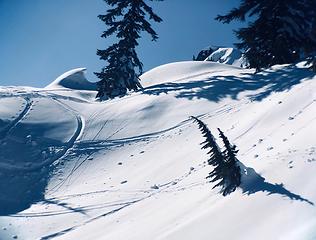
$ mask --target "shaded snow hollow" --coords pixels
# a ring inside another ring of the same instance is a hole
[[[0,240],[7,240],[16,235],[18,239],[69,240],[149,240],[228,240],[264,240],[268,239],[285,240],[311,240],[316,238],[316,193],[315,189],[316,175],[316,76],[300,66],[288,65],[276,66],[254,75],[254,69],[244,69],[214,62],[180,62],[160,66],[144,74],[141,78],[144,89],[120,98],[97,103],[94,98],[96,91],[71,90],[93,88],[84,77],[84,69],[77,69],[65,74],[44,90],[18,87],[0,87]],[[221,128],[227,136],[239,149],[238,155],[244,173],[241,187],[227,197],[223,197],[205,178],[212,169],[206,162],[208,158],[207,151],[201,149],[200,143],[204,140],[196,124],[188,118],[193,114],[206,123],[218,141],[217,127]]]

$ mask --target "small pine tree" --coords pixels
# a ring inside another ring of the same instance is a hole
[[[212,182],[217,182],[212,188],[221,187],[221,193],[225,196],[236,190],[236,188],[240,185],[241,181],[241,177],[240,168],[238,165],[238,161],[236,157],[237,151],[235,146],[231,146],[226,136],[220,130],[220,136],[224,143],[225,149],[226,150],[222,152],[216,142],[214,137],[211,132],[206,125],[202,121],[195,117],[191,116],[197,123],[202,134],[205,139],[205,141],[201,143],[203,149],[209,149],[208,154],[211,156],[208,160],[208,164],[214,167],[207,177]]]
[[[228,14],[223,16],[219,15],[215,19],[224,23],[229,23],[234,20],[239,20],[244,21],[248,16],[256,19],[249,23],[247,27],[235,31],[237,38],[242,41],[235,45],[241,49],[245,50],[245,55],[249,62],[250,66],[258,71],[262,68],[270,67],[275,64],[293,63],[303,57],[305,58],[316,50],[316,37],[313,25],[316,17],[316,0],[277,0],[256,1],[250,0],[242,0],[240,6],[231,10]]]
[[[137,40],[141,37],[140,33],[144,31],[150,34],[154,42],[158,37],[156,32],[152,28],[150,24],[146,19],[146,14],[150,20],[157,22],[162,22],[161,18],[153,12],[152,8],[147,5],[143,0],[103,0],[112,8],[108,10],[106,14],[97,16],[109,27],[106,31],[104,31],[101,37],[106,38],[114,34],[115,34],[119,41],[116,43],[110,46],[105,50],[97,50],[97,54],[101,60],[106,60],[109,64],[100,71],[94,74],[101,80],[98,83],[98,92],[97,97],[101,98],[106,97],[113,98],[113,97],[126,94],[127,90],[136,90],[142,87],[141,86],[138,76],[142,73],[142,64],[137,55],[136,48],[139,45]]]
[[[238,160],[236,156],[238,151],[235,145],[231,145],[228,139],[220,129],[218,128],[219,134],[220,132],[220,137],[222,140],[224,144],[225,149],[223,153],[224,157],[225,164],[223,164],[223,168],[221,173],[223,174],[223,194],[224,196],[236,190],[236,189],[241,183],[241,171],[239,166],[238,165]]]
[[[208,149],[210,150],[206,153],[211,157],[208,160],[208,164],[214,166],[214,167],[221,166],[224,160],[220,149],[216,142],[214,137],[211,132],[206,125],[206,124],[197,118],[193,116],[190,117],[193,119],[197,122],[199,128],[202,133],[202,134],[205,139],[205,141],[201,143],[202,147],[202,149]]]

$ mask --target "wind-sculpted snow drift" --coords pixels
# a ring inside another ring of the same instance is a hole
[[[316,237],[316,194],[315,190],[316,152],[315,136],[316,132],[316,78],[311,72],[297,65],[276,66],[253,76],[254,71],[212,62],[179,62],[158,67],[144,74],[141,78],[144,89],[126,96],[103,102],[94,101],[95,85],[83,78],[83,69],[78,69],[67,73],[44,89],[37,89],[17,87],[0,87],[0,239],[10,239],[15,235],[20,239],[145,239],[157,239],[161,240],[186,239],[312,239]],[[195,124],[187,118],[192,115],[197,116],[214,132],[218,126],[240,150],[238,155],[243,173],[241,187],[224,198],[205,178],[212,169],[207,163],[207,152],[201,150],[199,143],[204,140]]]
[[[49,90],[64,88],[72,89],[77,90],[92,90],[96,91],[97,88],[95,83],[89,82],[86,78],[84,74],[86,70],[85,68],[78,68],[69,71],[65,73],[60,76],[50,84],[44,88],[47,89],[51,89]]]

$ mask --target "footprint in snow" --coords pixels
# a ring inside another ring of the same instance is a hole
[[[155,189],[155,190],[159,189],[159,185],[158,187],[156,184],[152,186],[151,185],[151,189]]]

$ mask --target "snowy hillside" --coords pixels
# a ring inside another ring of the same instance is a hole
[[[94,101],[95,85],[86,80],[82,69],[74,70],[65,74],[43,89],[20,87],[0,87],[0,239],[50,239],[161,240],[193,240],[262,239],[311,240],[316,238],[316,193],[315,188],[316,174],[316,76],[300,66],[286,65],[278,66],[254,75],[252,70],[211,62],[180,62],[161,66],[146,73],[141,77],[144,90],[119,98],[103,102]],[[225,198],[205,178],[213,168],[206,164],[208,152],[200,149],[203,138],[196,124],[188,118],[192,115],[197,116],[207,124],[216,137],[218,126],[240,150],[238,157],[248,171],[243,175],[241,187]]]

